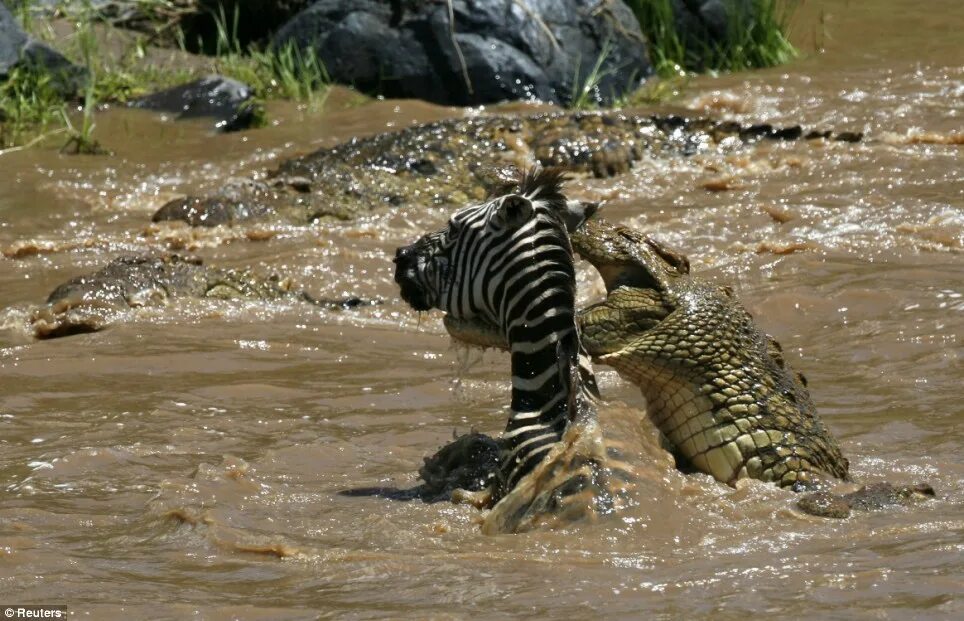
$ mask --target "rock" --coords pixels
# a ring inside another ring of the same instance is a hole
[[[13,67],[21,61],[21,51],[26,44],[28,39],[27,35],[22,31],[9,11],[4,5],[0,2],[0,77],[5,77]]]
[[[272,41],[275,47],[293,44],[316,52],[334,81],[355,86],[362,91],[398,98],[418,98],[449,105],[473,105],[528,98],[568,105],[585,81],[599,58],[603,57],[598,83],[591,91],[591,98],[604,106],[633,88],[651,72],[643,36],[631,11],[621,2],[600,2],[591,0],[453,0],[454,42],[447,2],[415,2],[411,0],[318,0],[283,26]]]
[[[723,42],[727,39],[728,21],[728,9],[724,0],[673,0],[673,8],[676,19],[678,30],[684,39],[694,41],[704,41],[710,44]],[[737,11],[748,11],[750,8],[748,0],[738,0],[734,3],[732,0],[728,3],[735,7]]]
[[[222,132],[235,131],[249,128],[255,120],[255,109],[250,102],[254,94],[250,87],[238,81],[218,75],[211,75],[201,79],[136,99],[130,103],[131,107],[167,112],[176,115],[177,120],[205,117],[215,118],[215,128]]]
[[[59,93],[65,97],[76,95],[83,87],[86,77],[86,70],[73,64],[57,51],[31,37],[24,32],[6,6],[0,2],[0,80],[4,80],[15,67],[22,66],[32,67],[50,74],[52,78],[52,83]]]

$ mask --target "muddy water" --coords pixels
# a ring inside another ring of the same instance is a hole
[[[477,618],[481,617],[736,618],[764,616],[909,619],[952,618],[964,615],[964,412],[959,391],[964,372],[964,177],[959,139],[964,111],[964,13],[958,0],[931,0],[926,15],[910,0],[805,2],[796,33],[805,58],[780,69],[693,81],[682,104],[737,119],[868,131],[869,141],[859,145],[780,145],[698,159],[644,161],[630,174],[608,180],[579,180],[575,193],[608,200],[608,217],[644,228],[685,249],[703,274],[732,284],[809,380],[815,401],[862,481],[932,482],[940,498],[926,505],[830,522],[792,512],[793,494],[753,482],[736,489],[669,470],[661,454],[637,465],[646,476],[634,507],[611,519],[558,531],[491,537],[479,534],[476,510],[466,507],[337,494],[349,488],[410,488],[422,458],[451,437],[453,429],[499,430],[507,396],[507,358],[455,351],[435,314],[416,318],[396,297],[389,258],[394,247],[443,222],[443,211],[411,208],[379,213],[354,223],[196,232],[146,225],[150,212],[169,197],[213,187],[229,176],[263,170],[283,158],[356,135],[466,113],[415,102],[376,102],[354,108],[337,92],[321,112],[277,109],[277,126],[241,135],[215,136],[139,114],[112,112],[98,118],[98,132],[114,158],[82,158],[40,150],[0,155],[0,248],[11,254],[0,262],[0,485],[0,603],[61,603],[90,618]],[[24,332],[25,311],[64,279],[96,268],[126,251],[174,247],[212,262],[285,273],[318,295],[354,294],[386,300],[381,306],[342,314],[291,304],[184,302],[142,313],[101,333],[35,343]],[[643,403],[612,372],[599,369],[609,414],[629,429]],[[579,272],[584,301],[600,293],[586,269]]]

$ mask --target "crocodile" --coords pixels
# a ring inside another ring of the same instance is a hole
[[[574,250],[596,268],[606,284],[607,299],[581,310],[578,317],[583,345],[596,362],[614,367],[621,375],[639,387],[646,398],[650,419],[664,434],[680,464],[711,475],[719,481],[732,485],[740,478],[754,478],[801,491],[814,491],[800,499],[798,506],[805,512],[825,517],[847,517],[852,509],[864,510],[934,497],[930,485],[897,486],[882,482],[842,496],[824,489],[836,481],[850,481],[849,465],[832,434],[818,416],[807,389],[805,377],[790,368],[777,341],[759,330],[730,287],[715,285],[691,275],[688,258],[640,232],[595,219],[570,235]],[[445,324],[453,338],[473,345],[505,348],[496,330],[477,322],[458,322],[446,316]]]
[[[829,140],[849,142],[860,141],[863,135],[851,132],[805,131],[800,126],[774,127],[768,124],[749,125],[700,118],[637,115],[614,112],[558,112],[524,116],[482,115],[444,120],[357,139],[285,161],[264,180],[233,179],[211,195],[191,195],[170,200],[153,214],[152,221],[181,221],[193,226],[209,227],[269,220],[301,225],[323,218],[350,219],[381,207],[409,205],[460,206],[484,199],[501,180],[500,174],[507,168],[523,169],[533,162],[546,166],[563,166],[570,171],[606,178],[626,172],[647,154],[688,156],[718,147],[726,149],[763,140]]]
[[[163,305],[171,298],[180,297],[207,298],[227,300],[300,301],[327,308],[350,308],[364,303],[359,298],[319,299],[295,287],[291,280],[274,275],[264,277],[245,269],[229,269],[205,266],[200,258],[169,254],[156,255],[130,255],[118,257],[96,272],[72,278],[58,286],[49,294],[46,303],[34,309],[29,318],[31,332],[40,340],[98,331],[117,321],[125,312],[136,308]]]
[[[818,416],[806,386],[806,379],[788,366],[778,342],[762,332],[728,286],[718,286],[691,276],[688,258],[655,240],[630,229],[596,219],[572,235],[574,247],[603,276],[608,299],[583,310],[579,316],[585,346],[598,362],[611,366],[642,389],[653,418],[686,463],[728,485],[747,477],[799,488],[813,487],[821,476],[848,481],[849,464],[834,437]]]

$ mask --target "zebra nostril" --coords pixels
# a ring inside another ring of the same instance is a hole
[[[396,250],[395,256],[392,261],[397,265],[401,261],[408,259],[412,254],[412,250],[410,246],[403,247],[398,247]]]

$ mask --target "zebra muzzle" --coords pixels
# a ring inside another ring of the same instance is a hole
[[[429,302],[427,293],[419,282],[419,257],[414,245],[397,248],[394,260],[395,266],[394,280],[399,286],[402,299],[415,310],[422,311],[430,310],[432,306]]]

